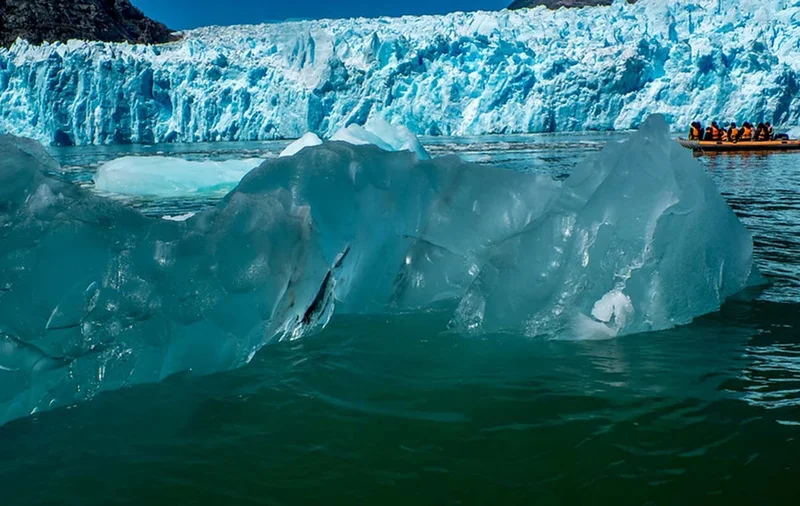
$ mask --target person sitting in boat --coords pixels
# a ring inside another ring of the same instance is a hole
[[[766,140],[766,133],[765,126],[763,122],[759,122],[755,129],[754,138],[755,141],[762,141]]]
[[[753,136],[753,127],[749,122],[745,122],[742,126],[739,136],[738,141],[743,141],[748,142],[752,140]]]
[[[739,130],[736,125],[735,122],[731,122],[729,128],[727,132],[728,141],[735,142],[737,142],[739,137]]]
[[[770,141],[774,139],[774,132],[773,128],[770,123],[771,122],[767,122],[765,123],[766,135],[766,140]]]
[[[715,137],[713,131],[711,126],[707,127],[706,126],[704,138],[701,140],[708,141],[714,141]]]
[[[694,122],[690,124],[689,136],[688,136],[689,140],[701,140],[701,126],[699,122]]]
[[[713,140],[717,141],[721,141],[722,139],[722,129],[720,129],[716,121],[714,121],[711,126],[713,138]]]

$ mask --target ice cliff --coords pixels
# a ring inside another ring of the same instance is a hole
[[[725,300],[748,286],[757,275],[752,258],[752,238],[689,153],[670,140],[664,118],[654,115],[625,144],[613,143],[563,181],[467,163],[453,156],[428,160],[412,151],[389,152],[378,147],[338,141],[302,146],[295,155],[271,159],[252,171],[217,206],[179,222],[145,217],[132,209],[52,177],[60,168],[37,142],[0,135],[0,423],[43,409],[89,399],[99,392],[163,378],[182,371],[208,373],[242,366],[269,341],[297,338],[323,328],[334,313],[377,314],[433,309],[450,314],[450,328],[463,333],[509,331],[534,337],[576,339],[602,338],[669,328],[718,309]],[[366,138],[357,128],[350,133]]]
[[[342,127],[382,114],[389,122],[406,124],[415,134],[471,134],[636,128],[650,112],[662,112],[672,125],[681,129],[694,119],[770,120],[775,124],[800,123],[798,92],[800,4],[786,0],[645,0],[632,5],[618,0],[613,6],[551,11],[543,7],[528,10],[453,14],[441,16],[296,22],[255,26],[211,27],[187,32],[180,42],[156,46],[87,42],[34,46],[21,42],[0,53],[0,131],[35,138],[45,143],[67,144],[296,138],[309,131],[326,138]]]

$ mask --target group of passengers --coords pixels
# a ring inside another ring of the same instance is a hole
[[[730,123],[728,129],[721,128],[716,122],[712,122],[711,126],[704,128],[700,122],[695,122],[691,124],[689,135],[689,140],[716,141],[730,142],[751,141],[770,141],[775,139],[773,128],[769,122],[761,123],[754,127],[751,123],[747,122],[743,124],[741,129],[737,127],[736,123]]]

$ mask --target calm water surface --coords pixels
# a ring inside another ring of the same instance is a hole
[[[338,317],[324,333],[302,341],[269,346],[242,370],[201,378],[181,375],[166,382],[103,395],[94,402],[38,415],[0,427],[0,505],[210,504],[622,504],[627,505],[798,504],[800,460],[800,153],[752,156],[729,155],[698,158],[755,237],[758,264],[773,283],[753,300],[736,301],[684,328],[599,342],[551,342],[506,335],[471,338],[445,333],[446,318],[436,313],[391,317]],[[580,135],[424,139],[432,154],[456,153],[469,160],[562,178],[580,161],[617,135]],[[285,142],[175,146],[79,148],[54,150],[72,179],[88,186],[97,164],[124,154],[177,154],[194,159],[275,155]],[[211,198],[195,200],[128,200],[148,214],[180,213],[214,204]]]

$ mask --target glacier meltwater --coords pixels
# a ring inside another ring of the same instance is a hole
[[[603,152],[578,167],[566,181],[467,163],[454,156],[429,159],[404,132],[375,134],[355,127],[342,134],[348,142],[305,138],[292,155],[271,159],[249,173],[218,205],[179,222],[147,217],[128,207],[51,176],[61,169],[38,142],[0,135],[0,422],[93,397],[99,392],[161,379],[184,370],[200,374],[240,367],[271,340],[295,339],[324,327],[334,313],[379,314],[435,309],[449,314],[451,330],[465,334],[509,331],[537,338],[594,339],[670,328],[712,311],[759,278],[753,262],[752,238],[690,154],[671,141],[664,117],[654,115],[624,143],[610,143]],[[373,138],[386,149],[362,142]]]
[[[309,131],[325,138],[351,123],[362,124],[379,113],[392,123],[407,125],[416,134],[461,135],[635,128],[651,113],[663,113],[671,125],[683,127],[693,120],[770,121],[774,124],[800,124],[800,45],[800,3],[784,0],[641,0],[633,6],[619,0],[613,6],[552,11],[541,8],[516,11],[457,13],[444,16],[308,21],[255,26],[211,27],[185,32],[181,41],[156,47],[79,41],[35,47],[20,41],[10,49],[0,49],[0,131],[57,144],[239,140],[295,138]]]

